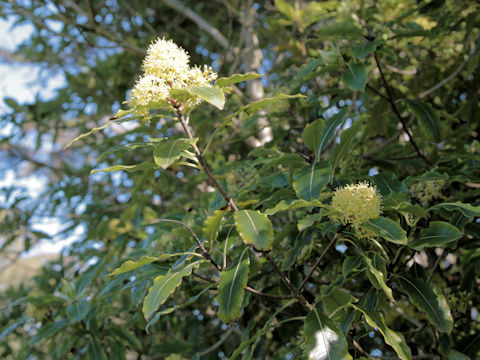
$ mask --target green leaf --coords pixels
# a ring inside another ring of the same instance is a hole
[[[149,256],[143,256],[138,260],[132,261],[134,260],[128,260],[122,264],[119,268],[115,269],[112,273],[108,274],[111,276],[122,274],[139,268],[154,262],[159,262],[167,260],[173,257],[182,256],[188,256],[187,260],[194,256],[198,257],[202,257],[201,255],[193,252],[181,252],[179,253],[167,254],[163,254],[159,256],[155,257]]]
[[[226,121],[228,121],[243,112],[245,112],[249,115],[253,115],[261,109],[266,106],[275,103],[294,99],[301,98],[305,98],[306,96],[300,94],[290,95],[280,94],[273,97],[269,98],[262,99],[243,106],[237,111],[231,115],[227,116]]]
[[[369,230],[373,231],[376,235],[381,237],[393,243],[404,245],[406,245],[408,240],[406,233],[398,223],[394,221],[389,218],[381,217],[377,218],[369,221],[362,224],[361,226]]]
[[[354,305],[351,306],[359,311],[363,313],[368,324],[373,327],[378,329],[384,337],[385,342],[393,348],[401,360],[409,360],[412,358],[411,351],[406,342],[404,337],[401,333],[391,330],[387,325],[384,318],[383,314],[379,312],[371,312],[363,309]]]
[[[97,161],[100,162],[108,155],[121,151],[131,151],[136,150],[136,149],[145,147],[154,146],[154,144],[152,143],[130,143],[126,144],[123,144],[115,146],[102,153],[98,158]]]
[[[22,317],[17,321],[3,328],[0,333],[0,341],[1,341],[9,334],[17,328],[25,323],[28,319],[28,317],[24,316],[26,317]]]
[[[353,47],[352,54],[353,56],[358,59],[362,59],[366,57],[368,55],[376,50],[379,45],[379,41],[363,41],[362,44],[354,48]]]
[[[72,322],[78,322],[84,319],[87,314],[88,314],[89,308],[89,302],[86,300],[79,300],[81,301],[76,301],[69,305],[66,309],[66,311],[67,315]]]
[[[316,157],[317,161],[318,161],[322,152],[328,144],[335,134],[335,131],[339,125],[343,122],[348,112],[348,109],[342,109],[342,110],[328,118],[325,123],[319,144],[316,150]]]
[[[375,254],[372,259],[364,255],[363,258],[368,267],[368,271],[367,275],[370,281],[375,288],[381,290],[385,293],[389,300],[394,301],[392,290],[387,286],[386,282],[386,274],[387,276],[386,266],[383,260],[379,255]]]
[[[148,293],[144,299],[142,310],[146,320],[149,320],[153,313],[157,310],[159,306],[165,302],[170,294],[174,292],[176,288],[180,285],[184,276],[190,275],[194,268],[198,267],[203,260],[200,260],[184,266],[184,267],[177,269],[171,269],[164,275],[157,276],[154,280],[153,286],[149,288]]]
[[[132,172],[151,169],[156,167],[157,166],[153,163],[149,162],[144,162],[134,165],[115,165],[107,168],[101,169],[96,169],[91,171],[90,175],[92,175],[98,172],[110,172],[123,171]]]
[[[229,77],[223,77],[219,78],[215,81],[215,85],[219,87],[223,87],[242,82],[259,78],[260,78],[266,75],[262,74],[259,74],[251,72],[250,73],[240,74],[234,74]]]
[[[280,12],[287,17],[287,18],[292,20],[295,19],[295,8],[291,5],[285,0],[274,0],[275,5],[279,11]]]
[[[249,249],[247,247],[242,253],[236,264],[231,269],[222,271],[220,283],[218,287],[218,294],[216,298],[219,305],[218,312],[219,318],[225,323],[230,323],[239,317],[245,293],[244,289],[248,282],[249,264],[248,254],[245,258],[246,251]]]
[[[302,134],[302,138],[307,148],[316,154],[320,144],[321,137],[323,130],[325,124],[323,119],[318,119],[306,125],[304,129]]]
[[[107,121],[105,124],[99,127],[96,127],[89,131],[89,132],[82,134],[79,136],[70,141],[64,148],[65,149],[66,149],[72,145],[75,142],[94,133],[104,129],[114,124],[116,122],[111,121]]]
[[[274,241],[272,224],[266,215],[258,211],[248,210],[242,210],[234,214],[236,228],[242,239],[247,245],[253,245],[257,250],[264,251],[271,250],[273,241]]]
[[[274,208],[268,209],[265,212],[266,215],[273,215],[279,212],[290,210],[307,207],[327,207],[319,200],[306,201],[304,200],[300,199],[296,200],[290,202],[285,200],[280,201]]]
[[[305,355],[312,360],[347,360],[352,359],[348,352],[348,344],[344,335],[333,321],[323,314],[320,309],[315,308],[306,316],[304,324],[305,348]]]
[[[450,349],[447,355],[447,360],[470,360],[470,357],[467,356],[453,349]]]
[[[306,79],[309,79],[315,74],[315,70],[323,63],[322,59],[312,59],[304,65],[303,65],[295,76],[291,84],[292,88],[297,88],[303,84]]]
[[[198,138],[190,139],[181,138],[181,139],[163,141],[155,146],[154,153],[154,158],[155,164],[164,169],[168,168],[172,164],[181,157],[183,152],[191,147],[191,145],[196,143],[198,140]]]
[[[101,346],[97,340],[92,338],[89,342],[88,350],[87,355],[88,355],[88,359],[93,360],[107,360],[107,357]]]
[[[312,214],[308,214],[298,221],[297,226],[299,232],[303,231],[308,228],[312,226],[316,221],[321,221],[323,216],[322,212],[321,211],[318,213]]]
[[[473,217],[480,216],[480,206],[472,206],[471,204],[459,202],[454,202],[450,203],[441,203],[430,207],[430,210],[443,209],[447,210],[448,211],[459,211],[465,216],[469,217]]]
[[[39,330],[36,335],[31,338],[28,345],[32,346],[35,344],[39,341],[43,339],[51,337],[62,329],[67,325],[68,321],[68,320],[64,319],[66,320],[61,320],[53,322],[47,325],[42,326]]]
[[[418,251],[419,251],[426,247],[442,247],[447,246],[459,239],[464,235],[459,229],[452,225],[446,222],[440,221],[432,221],[427,229],[423,229],[420,234],[418,238],[408,243],[409,247],[413,248]]]
[[[356,26],[353,22],[349,21],[350,22],[336,22],[332,24],[321,27],[320,29],[316,31],[316,34],[321,41],[327,40],[331,39],[331,40],[335,39],[344,38],[362,38],[362,29]]]
[[[314,200],[319,198],[321,192],[329,180],[331,169],[329,163],[325,162],[316,162],[311,165],[304,168],[294,178],[292,185],[298,197],[301,199],[309,201]]]
[[[207,86],[203,87],[192,86],[183,88],[189,93],[194,96],[196,96],[201,99],[211,104],[221,110],[224,108],[225,100],[225,96],[223,92],[219,87],[215,86]]]
[[[407,294],[411,302],[420,310],[425,313],[429,321],[440,331],[449,334],[451,333],[453,326],[453,321],[450,309],[443,295],[437,294],[432,286],[422,279],[409,277],[400,276],[400,289]]]
[[[427,103],[423,102],[419,100],[406,99],[407,105],[411,113],[416,117],[426,136],[432,139],[437,142],[441,142],[441,125],[439,119],[435,110]]]
[[[408,190],[406,186],[403,182],[398,181],[395,174],[388,174],[380,173],[372,177],[373,182],[377,188],[383,196],[387,196],[393,193],[403,193],[408,194]]]
[[[203,227],[203,236],[210,245],[211,247],[218,236],[218,232],[223,221],[224,217],[228,210],[221,210],[219,209],[214,211],[214,213],[205,220]]]
[[[361,64],[354,64],[352,65],[348,64],[348,68],[343,74],[341,78],[344,84],[350,89],[354,91],[359,91],[363,92],[367,81],[367,76],[368,74],[365,66]]]

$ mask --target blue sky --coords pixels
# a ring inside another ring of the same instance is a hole
[[[0,58],[0,114],[11,111],[2,99],[9,97],[14,98],[19,104],[32,103],[38,94],[44,99],[52,98],[55,94],[55,90],[63,86],[64,78],[61,73],[45,81],[45,77],[40,67],[32,64],[7,62]],[[6,20],[0,18],[0,33],[7,36],[0,36],[0,49],[9,51],[13,51],[18,45],[30,37],[34,28],[29,24],[13,27],[14,18],[10,17]],[[46,186],[46,180],[36,175],[18,178],[13,170],[8,170],[0,175],[0,187],[7,187],[14,184],[25,188],[28,195],[33,198]],[[33,248],[26,256],[33,256],[40,253],[53,252],[58,252],[61,248],[75,240],[82,234],[83,229],[79,226],[69,238],[54,237],[54,241],[44,241]],[[43,218],[36,221],[34,225],[35,229],[42,231],[54,236],[62,227],[60,220],[55,218]],[[0,137],[10,134],[11,127],[0,128]]]

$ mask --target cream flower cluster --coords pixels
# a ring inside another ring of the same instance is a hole
[[[375,187],[366,182],[347,185],[345,187],[337,188],[334,193],[332,200],[331,207],[334,212],[329,217],[334,221],[338,221],[345,225],[351,225],[354,229],[357,236],[362,237],[369,237],[374,235],[367,230],[361,227],[361,224],[369,220],[379,217],[381,213],[381,197]]]
[[[431,181],[427,181],[423,183],[419,183],[413,184],[410,188],[410,192],[412,196],[418,198],[422,203],[426,203],[430,202],[433,198],[446,198],[442,195],[442,191],[445,186],[445,180],[432,180]]]
[[[134,109],[135,114],[148,119],[150,115],[149,109],[163,107],[173,104],[170,94],[171,89],[180,89],[191,86],[201,86],[199,87],[211,86],[211,82],[217,78],[217,74],[211,68],[206,66],[202,69],[196,66],[190,67],[189,62],[190,61],[188,53],[182,48],[177,46],[172,40],[158,39],[149,46],[142,67],[144,73],[139,79],[132,90],[128,101],[130,108]],[[190,108],[200,102],[200,99],[194,97],[187,100],[185,104],[180,104],[184,107]]]

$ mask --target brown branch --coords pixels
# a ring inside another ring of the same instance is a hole
[[[263,256],[265,257],[272,267],[273,269],[278,275],[284,283],[289,289],[294,297],[299,301],[302,306],[307,312],[311,311],[312,307],[304,297],[291,282],[283,273],[281,270],[271,258],[268,252],[263,252]]]
[[[334,237],[332,238],[327,246],[312,267],[310,271],[304,279],[298,289],[299,292],[301,293],[306,285],[308,281],[313,274],[316,269],[324,258],[330,249],[336,241],[340,233],[336,233]]]
[[[171,219],[159,219],[156,221],[161,222],[169,222],[178,224],[183,226],[188,229],[196,241],[201,251],[203,256],[206,260],[210,261],[213,266],[219,271],[223,270],[222,269],[221,266],[216,263],[211,257],[209,253],[191,227],[180,221]]]
[[[216,179],[210,169],[205,159],[196,144],[192,144],[195,154],[203,170],[207,176],[210,181],[211,185],[215,187],[220,193],[227,203],[231,208],[233,212],[238,212],[239,210],[237,206],[231,197]],[[177,116],[186,134],[189,139],[193,139],[193,136],[184,116],[178,108],[177,110]]]
[[[433,165],[425,156],[421,151],[415,142],[410,131],[407,126],[398,109],[393,98],[391,91],[385,76],[382,69],[381,65],[376,52],[374,52],[374,58],[378,69],[385,89],[387,93],[388,100],[394,113],[399,120],[402,125],[403,129],[407,135],[411,144],[414,148],[418,155],[429,165]]]

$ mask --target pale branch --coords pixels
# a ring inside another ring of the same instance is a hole
[[[435,85],[429,89],[419,94],[418,97],[421,99],[426,97],[437,90],[445,85],[458,75],[460,74],[460,73],[466,66],[475,53],[476,52],[476,48],[473,41],[468,55],[456,70],[451,74]]]
[[[298,289],[299,292],[301,293],[306,285],[308,281],[311,277],[332,246],[333,246],[337,239],[340,234],[341,233],[336,233],[334,237],[331,239],[329,243],[312,267],[310,271],[304,279]]]
[[[163,3],[168,6],[179,12],[194,22],[200,28],[206,32],[224,48],[227,49],[230,47],[228,41],[222,33],[216,28],[209,23],[196,13],[177,0],[163,0]]]
[[[417,153],[427,164],[432,165],[432,163],[425,156],[421,151],[415,142],[412,135],[398,109],[393,98],[390,88],[383,71],[379,60],[376,52],[374,52],[374,58],[382,80],[385,90],[387,94],[388,100],[394,113],[402,125],[403,129],[407,135],[411,144],[414,148]]]

